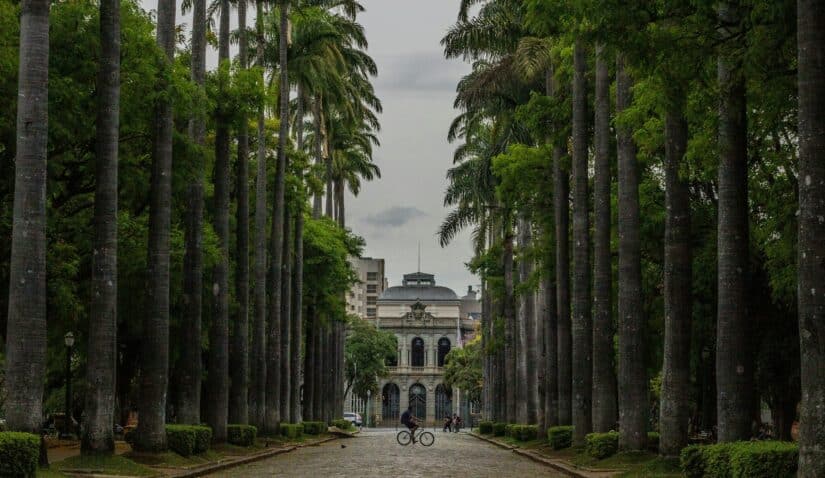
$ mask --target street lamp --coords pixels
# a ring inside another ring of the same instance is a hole
[[[371,408],[371,390],[367,390],[367,397],[366,412],[367,418],[366,416],[367,428],[371,427],[370,426]]]
[[[71,381],[71,363],[72,349],[76,339],[71,331],[64,336],[64,343],[67,349],[65,375],[66,379],[65,396],[65,427],[64,434],[69,435],[72,429],[72,404]]]

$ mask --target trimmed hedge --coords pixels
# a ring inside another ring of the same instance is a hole
[[[302,422],[303,429],[303,433],[310,435],[319,435],[327,431],[327,423],[320,421],[308,421],[306,422]]]
[[[493,432],[494,436],[505,436],[507,424],[506,423],[502,423],[498,422],[500,423],[494,423],[493,426]]]
[[[298,438],[303,435],[303,424],[280,423],[280,434],[285,437],[292,439]]]
[[[27,433],[15,432],[0,432],[0,476],[29,477],[35,477],[37,468],[40,448],[40,438],[36,435]]]
[[[699,446],[695,445],[689,446],[682,450],[680,458],[682,472],[689,478],[777,478],[792,477],[796,474],[798,455],[798,447],[794,443],[771,441],[756,441],[752,442],[741,442]]]
[[[246,447],[249,447],[255,444],[257,436],[257,429],[255,426],[239,424],[231,424],[227,426],[227,441],[229,444]]]
[[[548,429],[547,434],[549,443],[554,450],[569,448],[572,444],[573,426],[556,426]]]
[[[183,425],[171,424],[173,425],[166,425],[166,431],[168,448],[178,454],[185,457],[195,454],[199,454],[208,451],[212,438],[212,432],[211,428],[203,426]]]
[[[340,419],[336,419],[332,421],[332,426],[336,427],[343,430],[349,430],[354,429],[354,425],[348,420],[342,418]]]
[[[493,433],[494,423],[490,421],[482,421],[480,422],[479,423],[479,433],[487,435],[487,434],[491,434]]]
[[[505,436],[521,441],[528,441],[535,440],[538,436],[538,427],[535,425],[509,424],[505,426]]]
[[[585,438],[586,448],[586,453],[590,456],[597,459],[603,459],[614,455],[618,450],[619,433],[614,431],[603,433],[593,433],[587,434]]]

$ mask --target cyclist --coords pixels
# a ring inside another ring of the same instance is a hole
[[[412,414],[412,406],[409,406],[407,410],[402,414],[401,419],[401,423],[406,426],[409,430],[412,438],[412,443],[415,443],[415,432],[419,427],[418,423],[418,419]]]

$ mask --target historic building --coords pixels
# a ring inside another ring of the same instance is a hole
[[[371,413],[378,425],[395,426],[402,412],[409,405],[413,406],[413,415],[426,420],[427,424],[440,423],[444,417],[456,413],[466,417],[470,410],[469,404],[462,400],[459,390],[451,390],[444,385],[443,376],[444,358],[451,349],[472,339],[480,322],[480,303],[471,287],[468,294],[460,299],[452,289],[437,285],[433,274],[420,273],[404,274],[402,285],[387,288],[377,299],[377,316],[367,318],[378,327],[394,333],[398,340],[397,363],[391,364],[389,376],[379,380],[379,394],[372,397],[369,407],[358,400],[347,398],[349,408],[362,414]]]

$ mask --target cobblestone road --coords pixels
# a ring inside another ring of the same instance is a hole
[[[508,451],[486,443],[464,433],[454,434],[436,432],[435,444],[427,449],[419,445],[402,447],[395,442],[395,430],[375,430],[361,433],[357,438],[337,440],[317,447],[307,447],[262,461],[209,476],[216,477],[268,477],[277,476],[322,478],[333,477],[496,477],[559,477],[563,476],[542,465]]]

